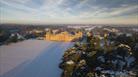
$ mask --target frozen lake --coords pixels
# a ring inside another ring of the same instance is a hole
[[[61,60],[63,54],[65,50],[73,45],[73,43],[65,42],[55,42],[40,40],[27,40],[25,41],[16,43],[8,45],[0,46],[0,77],[60,77],[61,71],[58,66]]]

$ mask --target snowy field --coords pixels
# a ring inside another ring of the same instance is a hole
[[[73,43],[65,42],[55,42],[40,40],[26,40],[26,41],[15,43],[13,44],[0,46],[0,77],[60,77],[61,72],[62,72],[58,67],[58,66],[61,61],[62,56],[65,50],[73,45]]]

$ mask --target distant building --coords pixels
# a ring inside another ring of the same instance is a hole
[[[60,41],[63,41],[68,42],[76,40],[81,38],[82,36],[82,32],[76,32],[74,35],[69,33],[70,32],[65,31],[63,32],[61,32],[57,34],[54,34],[50,32],[46,33],[45,38],[45,40]]]

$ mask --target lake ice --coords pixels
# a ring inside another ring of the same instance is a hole
[[[26,40],[26,41],[15,43],[7,45],[0,46],[0,77],[60,77],[62,71],[58,66],[61,61],[62,55],[63,55],[65,50],[73,45],[73,43],[67,42],[56,42],[41,40]]]

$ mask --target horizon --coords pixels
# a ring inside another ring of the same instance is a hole
[[[131,24],[138,25],[138,13],[137,15],[138,9],[138,0],[113,0],[115,1],[107,0],[65,0],[23,0],[25,1],[19,0],[0,0],[0,24],[6,24],[10,23],[15,24],[43,24],[41,25],[50,24],[127,24],[125,25]]]
[[[138,25],[138,24],[34,24],[20,23],[0,23],[0,26],[43,26],[44,27],[49,26],[53,27],[51,26],[65,26],[63,27],[70,26],[108,26],[121,27],[128,27],[132,26],[133,27],[137,27]]]

